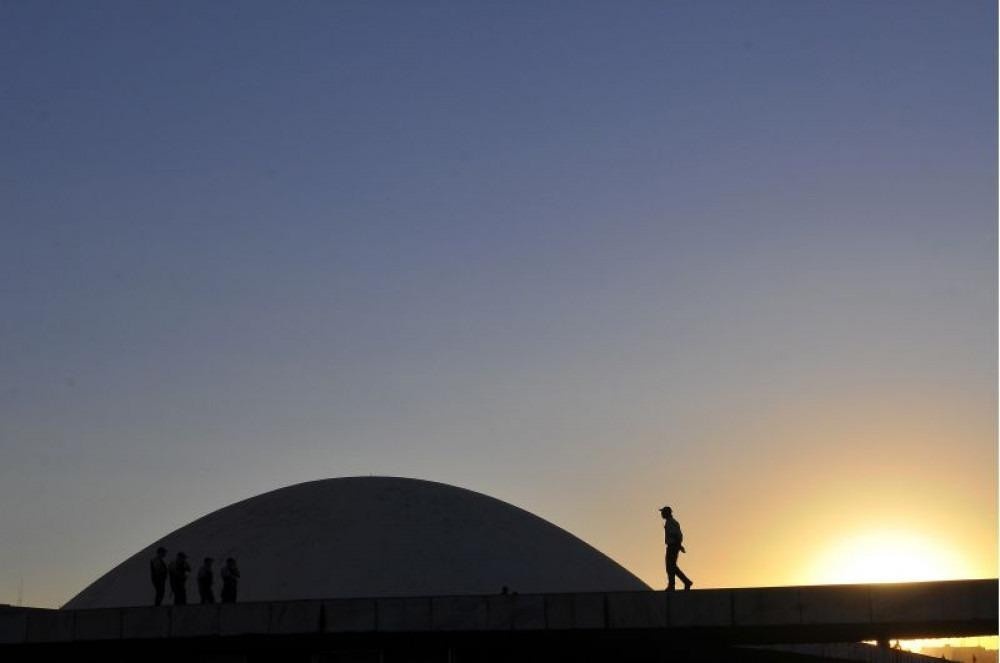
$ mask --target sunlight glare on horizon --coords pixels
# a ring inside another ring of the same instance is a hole
[[[824,584],[908,582],[966,578],[974,576],[966,560],[945,542],[903,531],[893,530],[879,530],[848,536],[831,546],[814,561],[809,576],[813,582]]]

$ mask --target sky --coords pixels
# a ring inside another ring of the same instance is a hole
[[[540,515],[594,545],[656,588],[664,585],[661,506],[670,503],[686,534],[681,566],[700,588],[997,576],[997,7],[989,1],[583,2],[93,2],[2,0],[0,18],[0,601],[55,608],[135,551],[203,514],[261,492],[312,479],[375,474],[442,481],[492,495]]]

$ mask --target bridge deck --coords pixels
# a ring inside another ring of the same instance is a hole
[[[492,639],[518,637],[564,639],[569,634],[585,637],[641,637],[677,642],[695,641],[734,644],[811,643],[856,641],[889,638],[925,638],[998,634],[998,580],[987,579],[919,583],[696,590],[688,592],[645,592],[312,600],[201,606],[133,607],[76,611],[0,608],[0,655],[5,648],[61,643],[159,640],[165,642],[189,639],[227,639],[305,637],[333,640],[340,638],[383,640],[404,635],[440,639],[452,637],[488,642]]]

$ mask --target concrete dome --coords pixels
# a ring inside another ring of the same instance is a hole
[[[240,601],[316,598],[478,594],[496,593],[505,585],[520,593],[649,590],[648,586],[610,558],[562,529],[526,511],[482,494],[436,482],[390,477],[351,477],[307,482],[266,493],[217,510],[173,532],[140,551],[97,580],[63,606],[70,609],[147,605],[153,601],[148,564],[160,544],[168,549],[168,560],[178,551],[185,551],[194,570],[188,584],[189,601],[198,599],[194,576],[203,557],[215,557],[216,569],[228,555],[237,558],[242,574],[239,591]]]

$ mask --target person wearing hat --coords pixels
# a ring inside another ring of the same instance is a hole
[[[173,601],[174,605],[186,605],[186,583],[188,575],[191,571],[191,567],[187,561],[187,555],[183,552],[178,552],[175,559],[168,565],[168,570],[170,585],[173,595]]]
[[[681,570],[677,565],[679,553],[686,551],[683,545],[683,534],[679,522],[673,518],[671,507],[665,506],[660,509],[661,516],[664,520],[664,527],[666,550],[666,571],[668,580],[667,591],[675,591],[675,577],[679,577],[683,583],[685,590],[689,590],[694,583]]]

